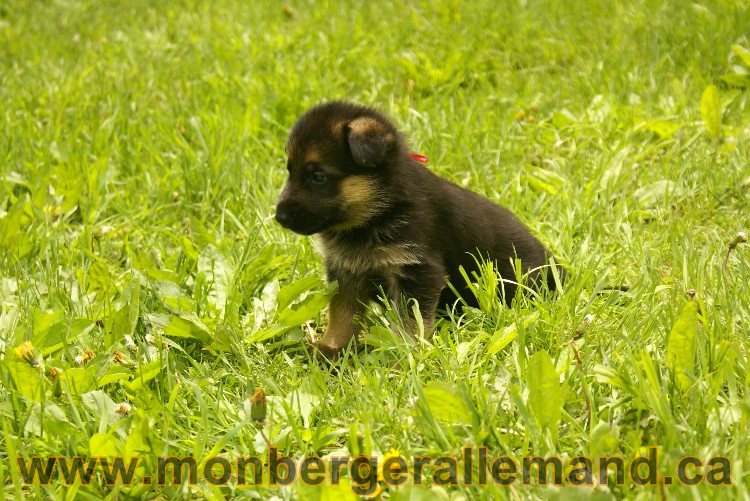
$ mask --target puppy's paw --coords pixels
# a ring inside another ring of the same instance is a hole
[[[308,352],[320,361],[331,362],[338,359],[343,349],[343,347],[332,345],[323,340],[319,340],[308,344]]]

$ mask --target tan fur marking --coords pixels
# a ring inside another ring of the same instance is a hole
[[[377,202],[377,200],[373,200],[377,195],[377,184],[372,180],[362,176],[350,176],[342,180],[340,188],[341,195],[344,202],[350,205],[358,205],[369,204],[373,202]]]
[[[381,211],[384,206],[383,195],[379,190],[375,181],[362,176],[349,176],[341,181],[340,188],[341,210],[346,216],[346,220],[332,229],[338,231],[355,228],[364,224]]]
[[[383,128],[382,124],[377,120],[373,118],[369,117],[360,117],[350,122],[349,126],[352,132],[356,134],[360,134],[372,131],[382,130]]]
[[[321,156],[318,151],[314,149],[308,148],[305,154],[304,159],[303,165],[313,164],[317,164],[321,162]]]
[[[380,133],[387,143],[394,140],[394,135],[391,133],[385,133],[386,129],[380,121],[374,118],[368,117],[360,117],[349,123],[349,127],[353,135],[361,135],[375,133]]]
[[[342,291],[334,296],[329,307],[329,322],[325,334],[318,340],[317,344],[318,348],[323,350],[325,355],[333,354],[345,347],[346,347],[356,332],[355,317],[363,307],[356,303],[352,295],[351,291]]]
[[[347,122],[344,120],[336,120],[332,122],[331,123],[330,128],[331,126],[332,136],[337,137],[342,133],[343,129]]]
[[[353,248],[348,245],[340,245],[334,240],[322,239],[322,250],[325,257],[337,267],[359,274],[371,271],[387,271],[400,276],[402,266],[420,263],[422,254],[418,245],[402,243],[396,244],[366,244],[359,248]]]

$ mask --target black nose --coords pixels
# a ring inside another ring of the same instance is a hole
[[[281,225],[285,226],[289,224],[292,219],[292,212],[288,209],[284,207],[277,207],[275,218]]]

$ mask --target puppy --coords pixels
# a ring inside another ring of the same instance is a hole
[[[483,259],[492,261],[503,280],[500,292],[508,305],[516,293],[514,259],[518,258],[533,287],[542,284],[539,268],[548,264],[549,254],[545,248],[509,210],[433,174],[408,149],[403,137],[390,120],[374,109],[347,102],[334,101],[318,105],[304,114],[292,128],[286,145],[288,178],[276,206],[276,219],[284,227],[302,235],[320,234],[328,281],[338,281],[338,290],[330,304],[328,329],[315,346],[324,356],[333,357],[348,344],[356,332],[356,319],[382,291],[397,307],[410,298],[418,302],[426,330],[430,329],[439,306],[452,307],[459,298],[447,284],[451,283],[467,305],[478,306],[458,268],[463,267],[470,277]],[[555,289],[553,273],[545,273],[548,289]]]

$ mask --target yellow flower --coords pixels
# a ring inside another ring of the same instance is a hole
[[[378,458],[377,467],[377,479],[378,483],[372,493],[362,496],[368,499],[372,499],[378,497],[384,490],[381,483],[385,482],[384,471],[384,465],[389,459],[396,458],[402,458],[401,454],[394,449],[392,449]],[[408,472],[405,470],[402,471],[393,467],[392,465],[389,465],[389,472],[395,474],[400,471],[404,474]]]
[[[395,449],[391,448],[389,451],[379,458],[377,475],[379,481],[384,481],[384,475],[383,471],[384,465],[388,459],[395,458],[402,458],[401,454]]]
[[[30,341],[26,341],[17,347],[13,350],[17,357],[18,357],[30,365],[30,366],[35,368],[39,366],[40,362],[41,362],[39,354],[36,349]]]

